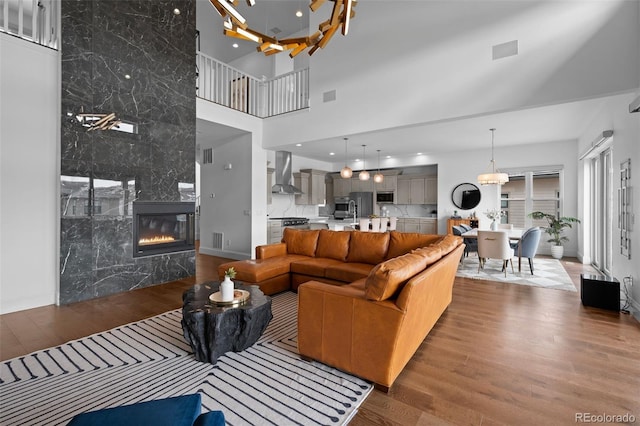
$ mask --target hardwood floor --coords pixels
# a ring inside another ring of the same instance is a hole
[[[576,423],[576,413],[619,415],[634,415],[636,424],[640,422],[640,324],[630,316],[581,306],[579,293],[459,278],[455,282],[453,301],[397,380],[388,394],[373,390],[350,425],[422,425],[445,424],[490,425],[559,425]],[[61,307],[51,306],[27,310],[0,316],[0,360],[8,359],[180,307],[182,292],[191,285],[214,278],[218,264],[227,260],[199,254],[197,261],[197,276],[175,282]],[[580,272],[592,272],[591,268],[568,259],[562,262],[578,289]]]

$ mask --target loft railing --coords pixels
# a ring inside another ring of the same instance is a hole
[[[58,49],[59,43],[59,20],[60,2],[56,0],[0,0],[0,31],[11,34],[32,42],[54,49]]]
[[[305,69],[291,72],[268,80],[258,79],[204,54],[197,52],[197,96],[206,100],[235,109],[262,118],[295,111],[309,107],[309,69]]]

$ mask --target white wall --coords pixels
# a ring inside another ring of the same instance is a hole
[[[611,99],[606,107],[592,119],[579,141],[579,152],[583,153],[603,130],[614,130],[612,149],[613,157],[614,206],[613,217],[617,219],[618,209],[615,194],[620,185],[619,175],[620,163],[631,158],[631,180],[633,203],[633,208],[636,218],[640,217],[640,113],[629,114],[627,105],[640,94],[640,90],[636,92],[618,96]],[[628,259],[620,254],[620,250],[618,242],[619,230],[614,221],[613,238],[613,251],[612,274],[622,283],[624,277],[630,276],[633,280],[633,306],[636,317],[640,318],[640,267],[638,267],[640,256],[640,227],[636,226],[632,233],[632,245],[631,250],[632,258]],[[580,197],[580,218],[588,216],[588,212],[591,207],[585,197]],[[580,181],[580,193],[583,194],[585,190],[585,183],[582,175]],[[583,240],[587,239],[586,235],[583,235]]]
[[[58,269],[58,255],[59,223],[58,206],[59,176],[59,110],[59,53],[0,32],[0,50],[2,57],[0,64],[0,304],[0,314],[56,303],[59,276]]]

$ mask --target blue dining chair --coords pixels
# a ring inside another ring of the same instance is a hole
[[[538,227],[533,227],[524,231],[520,240],[516,243],[512,245],[515,254],[522,258],[528,258],[530,269],[532,276],[534,271],[533,262],[533,258],[535,257],[541,236],[541,229]]]
[[[465,246],[464,256],[468,256],[469,252],[477,252],[478,245],[477,238],[464,238],[464,242]],[[467,231],[473,229],[469,226],[467,230],[467,225],[462,224],[460,225],[456,225],[452,227],[453,234],[459,236],[463,233]]]

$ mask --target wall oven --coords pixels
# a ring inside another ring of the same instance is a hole
[[[344,219],[348,217],[353,215],[353,212],[349,211],[349,197],[335,197],[334,200],[335,209],[334,212],[334,219]]]
[[[390,204],[394,203],[394,193],[393,191],[385,192],[377,192],[376,195],[376,201],[378,204],[382,204],[386,203]]]

